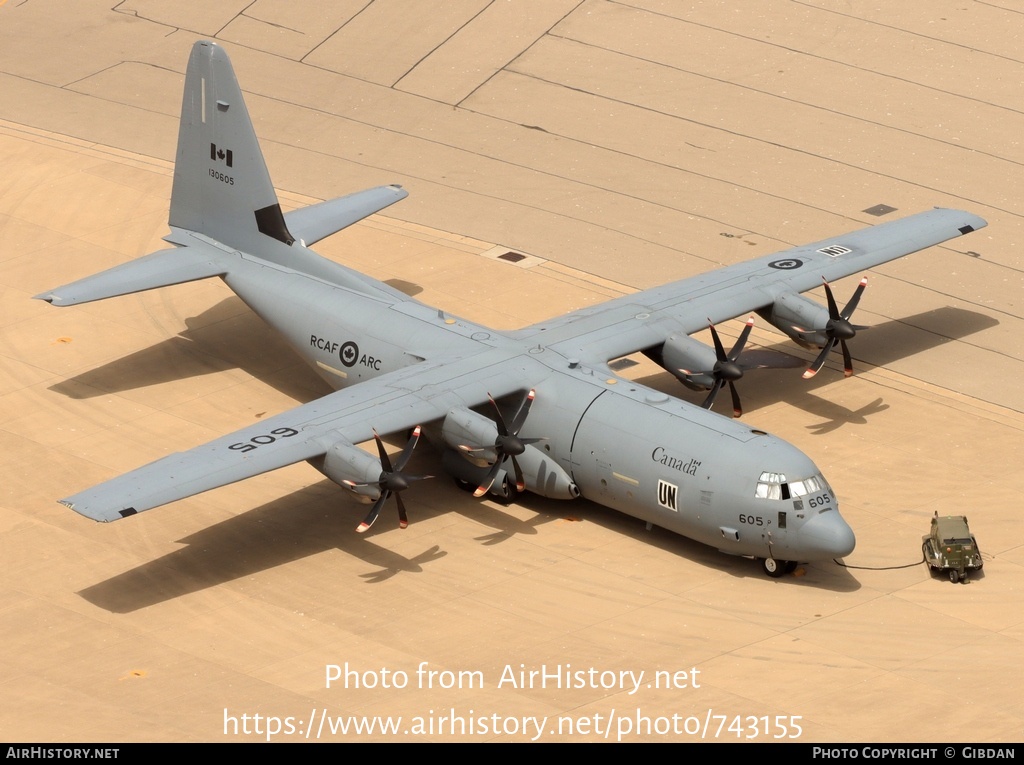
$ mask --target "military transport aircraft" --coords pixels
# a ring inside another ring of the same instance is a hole
[[[308,246],[407,196],[399,186],[383,186],[282,214],[229,58],[217,44],[202,40],[193,46],[187,69],[169,219],[171,247],[37,296],[56,306],[67,306],[210,277],[219,277],[338,390],[330,394],[191,450],[171,455],[61,501],[70,508],[96,521],[112,521],[302,460],[372,507],[357,531],[367,530],[392,495],[403,529],[409,520],[400,493],[419,477],[404,471],[421,431],[443,450],[443,466],[463,485],[507,500],[523,490],[567,500],[583,497],[730,553],[760,559],[766,573],[777,577],[801,561],[826,560],[851,553],[855,535],[838,510],[836,495],[814,463],[795,447],[760,430],[620,377],[609,368],[608,361],[642,351],[692,387],[711,388],[708,402],[728,383],[737,416],[741,408],[732,383],[751,365],[742,354],[750,323],[728,354],[715,332],[713,349],[688,337],[708,325],[754,311],[799,343],[823,349],[804,376],[815,374],[835,345],[841,346],[847,374],[852,372],[847,342],[860,329],[849,321],[865,287],[862,282],[841,312],[828,288],[824,307],[798,294],[980,228],[987,222],[970,213],[940,208],[634,294],[509,333],[495,331],[426,306],[382,283],[314,254]],[[377,434],[407,434],[408,443],[393,462]],[[357,446],[375,438],[376,457]]]

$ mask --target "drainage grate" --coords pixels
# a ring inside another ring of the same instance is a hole
[[[898,209],[884,204],[879,204],[868,208],[862,212],[879,217],[892,213]]]
[[[509,251],[499,256],[498,255],[498,259],[506,260],[506,261],[514,263],[524,260],[528,256],[518,253]]]

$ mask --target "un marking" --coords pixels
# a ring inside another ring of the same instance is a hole
[[[659,505],[668,509],[674,512],[678,512],[677,500],[678,494],[678,487],[659,478],[658,485],[658,499]]]

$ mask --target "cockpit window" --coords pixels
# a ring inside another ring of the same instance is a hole
[[[761,474],[755,490],[755,498],[782,500],[804,496],[829,490],[829,485],[821,474],[817,474],[808,478],[788,482],[785,474],[774,472],[766,471]]]
[[[783,473],[766,472],[761,473],[756,489],[755,494],[756,498],[774,499],[776,500],[783,499],[782,486],[786,484],[786,477]]]
[[[823,477],[819,474],[803,480],[789,483],[791,494],[798,497],[821,492],[829,488]]]

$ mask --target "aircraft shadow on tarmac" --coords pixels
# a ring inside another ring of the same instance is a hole
[[[422,573],[449,552],[427,542],[421,553],[408,557],[373,542],[374,533],[391,531],[390,507],[386,506],[376,527],[363,536],[353,530],[366,507],[350,500],[329,480],[322,480],[177,541],[186,546],[79,591],[79,595],[94,605],[113,613],[129,613],[336,549],[374,568],[368,572],[356,564],[338,563],[338,579],[377,585],[399,574]],[[537,526],[558,521],[594,523],[632,540],[652,546],[718,572],[741,578],[764,580],[758,565],[749,559],[727,556],[708,546],[658,528],[646,529],[644,523],[585,500],[567,503],[531,495],[521,496],[523,508],[537,513],[534,519],[520,520],[492,502],[475,500],[442,479],[433,497],[418,497],[415,506],[409,501],[413,524],[453,511],[496,529],[493,533],[472,538],[482,546],[493,545],[520,535],[538,534]],[[827,569],[828,576],[787,577],[780,582],[842,592],[858,590],[861,585],[846,571],[821,562],[814,567]],[[296,597],[319,601],[314,585],[304,594],[302,584],[296,584]],[[440,470],[440,459],[428,458],[414,468],[418,470]]]
[[[72,398],[86,398],[137,389],[216,373],[231,369],[240,369],[299,402],[309,402],[331,391],[330,387],[313,372],[290,347],[237,297],[229,297],[196,316],[184,319],[186,328],[173,337],[58,383],[49,389]]]

